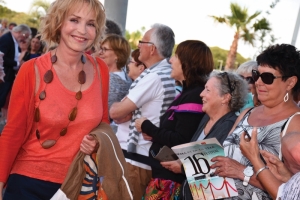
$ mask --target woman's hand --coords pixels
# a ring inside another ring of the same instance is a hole
[[[212,169],[216,169],[215,174],[222,177],[236,178],[242,180],[244,179],[243,169],[244,171],[245,167],[245,166],[234,160],[230,158],[222,156],[218,156],[211,159],[212,162],[217,162],[212,165],[211,166]]]
[[[152,137],[146,134],[147,133],[142,133],[142,135],[144,139],[144,140],[151,141],[152,141]]]
[[[253,165],[260,159],[260,155],[259,150],[257,138],[257,129],[258,128],[254,127],[252,133],[252,138],[250,141],[246,141],[249,139],[244,137],[246,136],[245,132],[242,133],[240,137],[240,149],[242,153]]]
[[[161,162],[160,164],[165,168],[173,172],[178,174],[181,173],[182,173],[181,168],[182,164],[180,160],[178,159],[179,160],[171,161]]]
[[[278,157],[277,157],[271,153],[264,150],[262,150],[260,151],[262,155],[267,163],[267,165],[274,176],[279,180],[283,182],[287,182],[292,176],[293,175],[286,167],[283,162],[280,161]]]
[[[92,153],[97,151],[99,143],[98,143],[94,137],[90,135],[85,135],[83,139],[80,146],[80,150],[84,153],[88,155],[92,154]]]
[[[138,132],[142,132],[141,127],[142,123],[146,120],[148,119],[144,117],[142,117],[140,118],[135,120],[135,125],[136,129]]]

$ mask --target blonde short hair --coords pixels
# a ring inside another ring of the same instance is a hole
[[[48,47],[49,46],[54,43],[58,44],[60,41],[60,36],[61,36],[60,32],[62,24],[65,18],[69,11],[73,9],[79,5],[85,3],[89,4],[89,8],[91,9],[91,12],[94,12],[96,17],[95,18],[96,37],[95,39],[89,48],[100,42],[103,33],[104,33],[106,17],[105,15],[105,11],[103,6],[99,0],[55,0],[51,5],[47,12],[46,16],[42,18],[41,24],[40,26],[41,40],[45,41]]]

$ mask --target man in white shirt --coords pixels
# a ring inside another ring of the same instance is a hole
[[[149,157],[149,149],[152,143],[151,141],[146,141],[141,134],[137,132],[134,125],[136,119],[142,116],[148,119],[157,126],[159,126],[159,118],[166,111],[170,104],[174,100],[175,94],[175,81],[170,77],[171,67],[167,60],[171,55],[175,42],[173,30],[166,25],[158,24],[154,24],[151,29],[146,32],[143,38],[139,43],[139,47],[140,53],[139,60],[145,64],[147,68],[132,84],[127,95],[121,102],[115,103],[111,106],[110,112],[110,116],[115,122],[119,123],[118,131],[116,133],[128,165],[129,179],[130,186],[133,193],[134,199],[141,199],[145,191],[147,185],[151,178],[151,160]]]

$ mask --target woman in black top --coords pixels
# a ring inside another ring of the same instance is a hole
[[[161,147],[165,145],[169,147],[185,143],[190,141],[199,123],[204,115],[202,111],[202,101],[199,95],[203,90],[208,76],[213,69],[213,58],[210,50],[205,43],[195,40],[190,40],[180,43],[178,46],[174,56],[170,60],[172,67],[171,77],[183,84],[183,90],[181,94],[175,98],[170,107],[160,120],[160,128],[156,127],[153,123],[145,118],[140,118],[135,121],[136,127],[138,131],[143,133],[144,139],[154,141],[149,151],[154,154],[158,153]],[[152,178],[147,187],[144,197],[144,199],[177,199],[179,192],[181,182],[185,179],[185,176],[181,174],[176,174],[164,168],[156,160],[157,164],[152,166]]]

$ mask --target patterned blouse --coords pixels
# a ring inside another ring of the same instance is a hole
[[[243,132],[243,128],[247,130],[251,136],[253,127],[248,123],[248,118],[251,113],[251,111],[244,116],[235,129],[232,134],[227,137],[223,144],[225,153],[226,156],[233,159],[246,166],[251,166],[253,167],[249,160],[242,155],[239,144],[240,142],[240,136]],[[258,136],[257,136],[259,148],[262,150],[265,150],[275,155],[279,156],[280,146],[280,134],[283,126],[288,119],[285,119],[278,122],[265,126],[261,127],[257,127]],[[239,196],[237,197],[228,198],[226,199],[239,200],[239,199],[246,200],[250,199],[254,200],[258,199],[259,200],[266,200],[273,199],[266,192],[249,184],[246,186],[243,185],[243,180],[234,179],[238,192]]]

